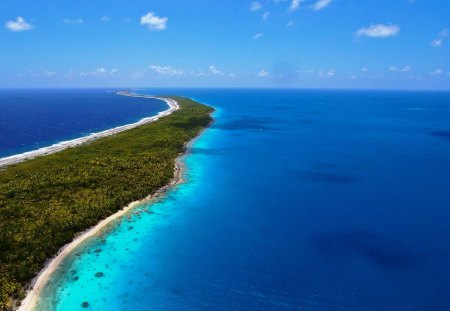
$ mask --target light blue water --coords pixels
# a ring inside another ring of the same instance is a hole
[[[357,92],[264,90],[185,90],[159,90],[158,92],[190,96],[216,107],[215,124],[196,141],[186,159],[186,182],[172,190],[167,196],[151,206],[142,207],[76,252],[46,290],[41,306],[45,310],[393,310],[446,310],[450,304],[450,160],[450,93]]]
[[[145,117],[154,116],[159,112],[167,109],[167,104],[160,100],[127,97],[116,95],[115,91],[98,89],[82,90],[0,90],[0,158],[7,156],[37,149],[51,145],[58,142],[69,140],[122,125],[133,123]]]

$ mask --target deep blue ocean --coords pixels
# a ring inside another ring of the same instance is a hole
[[[55,143],[85,136],[91,133],[101,131],[121,125],[133,123],[145,117],[155,115],[159,112],[167,109],[167,105],[163,102],[158,100],[125,97],[116,95],[114,91],[102,90],[0,90],[0,158],[7,156],[37,149],[51,145]]]
[[[215,123],[194,142],[184,160],[186,164],[185,182],[151,205],[145,205],[78,249],[64,264],[45,291],[39,310],[312,310],[449,310],[450,301],[450,93],[424,92],[270,90],[251,90],[153,89],[140,92],[185,95],[215,107]],[[24,111],[7,124],[13,124],[23,119],[36,118],[36,124],[54,121],[36,117],[46,111]],[[51,114],[54,118],[66,108]],[[110,106],[106,101],[99,109]],[[118,96],[117,101],[130,100]]]

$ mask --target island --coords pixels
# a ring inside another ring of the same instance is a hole
[[[141,202],[152,198],[180,180],[181,170],[178,158],[185,152],[187,144],[211,124],[213,108],[183,97],[167,96],[159,98],[165,100],[172,110],[168,113],[151,118],[150,122],[142,122],[133,127],[117,129],[107,135],[98,135],[64,147],[49,150],[4,162],[0,169],[0,310],[9,310],[19,306],[19,303],[41,278],[36,277],[40,271],[49,272],[49,266],[57,264],[55,256],[71,250],[81,236],[85,237],[98,231],[103,225],[124,214]],[[119,95],[138,96],[134,94],[124,92]]]

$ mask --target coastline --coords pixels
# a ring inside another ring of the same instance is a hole
[[[2,158],[0,158],[0,169],[10,165],[16,164],[24,161],[51,154],[61,151],[65,149],[74,147],[105,137],[109,136],[153,122],[158,120],[159,118],[167,116],[179,109],[178,103],[174,100],[170,98],[161,97],[146,95],[141,95],[128,92],[116,92],[117,95],[132,97],[156,99],[164,101],[169,107],[167,110],[160,112],[155,116],[147,117],[140,120],[134,123],[128,124],[103,131],[89,134],[89,135],[77,138],[72,140],[60,142],[52,145],[35,150]]]
[[[148,196],[142,200],[132,202],[121,210],[101,221],[93,227],[81,233],[71,242],[62,247],[56,256],[52,258],[32,281],[26,296],[22,301],[17,311],[33,311],[39,300],[41,294],[53,274],[64,260],[70,254],[75,250],[83,243],[89,239],[99,234],[115,221],[126,215],[134,209],[144,204],[150,203],[154,200],[162,196],[173,187],[183,182],[183,176],[185,169],[182,159],[187,153],[181,155],[177,159],[174,168],[174,176],[172,180],[153,194]]]
[[[89,239],[100,234],[117,220],[119,220],[128,214],[134,209],[142,205],[151,203],[155,200],[165,195],[171,189],[184,182],[183,178],[185,170],[184,159],[189,153],[189,148],[202,134],[208,128],[214,123],[213,119],[210,124],[199,132],[195,137],[185,144],[185,152],[179,155],[175,161],[174,170],[174,176],[170,182],[152,194],[141,200],[135,201],[130,203],[121,210],[101,221],[94,226],[80,233],[75,237],[73,241],[63,246],[54,257],[48,260],[44,267],[31,282],[24,299],[20,302],[20,306],[15,310],[20,311],[34,311],[39,301],[40,296],[45,288],[53,273],[57,271],[63,261],[76,249]],[[175,100],[169,99],[177,105],[175,110],[179,109],[179,105]],[[118,95],[133,96],[126,94],[120,94]]]

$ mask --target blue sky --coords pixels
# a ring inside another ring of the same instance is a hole
[[[94,0],[61,1],[55,0],[2,0],[0,15],[0,57],[3,63],[0,72],[0,87],[126,87],[130,86],[225,87],[355,88],[360,89],[439,89],[450,90],[450,1],[446,0],[243,0]]]

